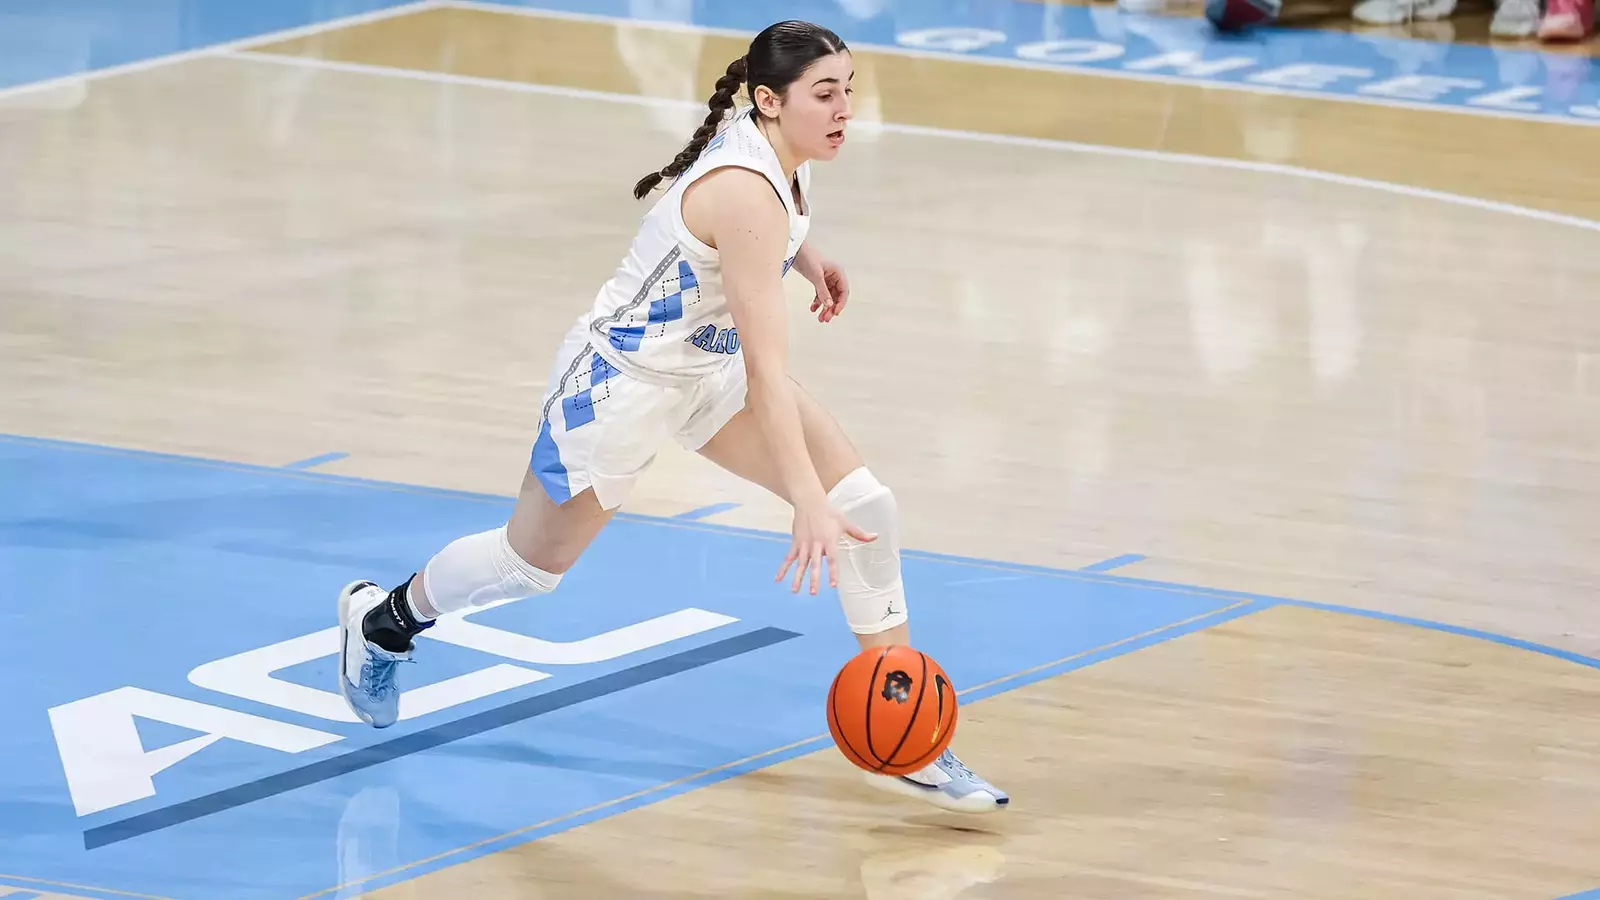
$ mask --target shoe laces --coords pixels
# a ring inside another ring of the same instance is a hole
[[[968,779],[976,781],[980,779],[955,756],[952,751],[946,750],[941,756],[941,761],[949,768],[954,770]]]
[[[370,659],[364,665],[367,670],[366,682],[368,686],[367,693],[375,697],[392,690],[393,684],[392,679],[395,667],[403,660],[378,659]]]

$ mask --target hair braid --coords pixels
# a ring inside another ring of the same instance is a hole
[[[642,199],[666,179],[679,177],[693,165],[717,131],[728,111],[735,107],[734,99],[740,87],[744,85],[747,74],[746,57],[740,57],[729,64],[724,75],[716,82],[715,91],[707,102],[709,112],[702,125],[696,130],[687,144],[667,166],[640,179],[636,184],[633,192],[636,199]]]

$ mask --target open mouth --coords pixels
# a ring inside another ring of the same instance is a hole
[[[844,140],[844,128],[827,134],[827,138],[831,145],[836,147],[842,144]]]

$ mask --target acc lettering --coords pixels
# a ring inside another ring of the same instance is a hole
[[[272,677],[276,671],[338,653],[340,628],[332,628],[204,664],[189,673],[189,682],[203,688],[332,721],[354,723],[358,721],[338,695],[330,691],[304,686]],[[547,678],[547,673],[508,664],[499,664],[406,691],[401,697],[400,720],[407,720]],[[452,624],[479,627],[466,622],[456,623],[439,620],[440,629]]]
[[[300,753],[340,740],[338,735],[134,687],[125,687],[52,708],[48,711],[66,781],[79,817],[156,795],[153,776],[223,738],[227,738],[287,753]],[[154,750],[144,749],[133,717],[137,716],[197,731],[199,736]]]
[[[156,795],[154,776],[224,738],[284,753],[298,754],[342,740],[342,735],[131,686],[53,707],[48,712],[70,795],[80,817]],[[402,698],[400,719],[412,719],[551,677],[529,666],[572,666],[603,662],[736,622],[736,618],[696,608],[687,608],[577,640],[550,641],[473,622],[464,613],[443,617],[424,637],[508,660],[409,691]],[[327,721],[347,723],[355,721],[336,694],[275,678],[274,672],[338,653],[338,628],[329,628],[200,665],[188,674],[193,685],[228,696]],[[150,751],[144,747],[134,721],[137,716],[197,731],[196,737]],[[737,345],[732,329],[722,340]]]

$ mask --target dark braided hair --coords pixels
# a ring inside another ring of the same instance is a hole
[[[769,26],[753,39],[745,56],[733,61],[716,83],[715,91],[708,101],[709,114],[682,150],[664,169],[646,175],[637,182],[633,192],[636,199],[641,199],[667,179],[681,176],[695,163],[722,123],[727,113],[734,108],[739,87],[743,84],[749,101],[754,104],[755,88],[764,85],[780,97],[817,60],[848,49],[842,39],[832,31],[811,23],[799,21],[785,21]]]
[[[725,73],[716,83],[715,91],[708,101],[709,112],[703,123],[694,133],[688,143],[672,162],[659,171],[648,174],[638,181],[634,188],[635,199],[642,199],[665,179],[680,176],[693,165],[717,131],[727,112],[735,107],[734,98],[747,76],[746,57],[740,57],[729,64]]]

